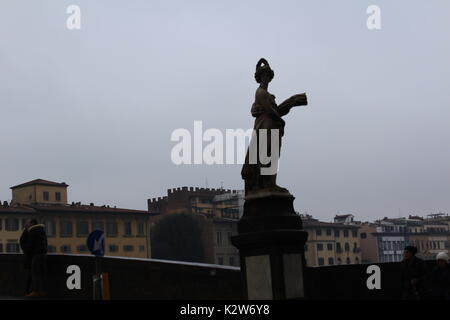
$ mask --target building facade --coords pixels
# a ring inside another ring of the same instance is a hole
[[[376,233],[379,256],[379,262],[398,262],[402,260],[404,248],[408,245],[416,246],[418,250],[417,256],[425,260],[434,260],[438,252],[449,252],[450,246],[450,234],[448,220],[448,216],[443,216],[427,218],[416,216],[410,216],[407,218],[399,218],[393,219],[385,218],[375,222],[377,231]]]
[[[28,219],[35,218],[40,223],[44,224],[48,239],[48,253],[63,253],[90,254],[86,244],[86,237],[94,230],[101,230],[105,232],[105,255],[144,258],[151,258],[149,213],[145,211],[114,208],[107,206],[83,205],[79,203],[67,204],[67,185],[43,180],[35,180],[12,188],[13,194],[11,204],[5,203],[0,207],[0,253],[16,253],[20,252],[19,240],[25,224]]]
[[[359,232],[359,226],[351,224],[322,222],[307,216],[302,216],[303,228],[308,234],[308,239],[305,248],[305,256],[307,266],[322,266],[348,264],[357,264],[361,263],[361,252]]]
[[[361,251],[361,255],[362,263],[376,263],[380,261],[379,258],[377,239],[376,232],[376,225],[372,223],[367,222],[359,224],[360,228],[359,232],[360,236]]]
[[[200,216],[207,220],[200,219],[201,223],[205,250],[206,252],[206,260],[200,262],[223,265],[234,266],[239,266],[239,251],[232,244],[230,238],[237,234],[237,224],[242,214],[244,198],[244,192],[239,190],[211,189],[207,188],[182,187],[180,188],[169,189],[166,196],[150,199],[148,201],[149,214],[155,215],[152,219],[152,223],[160,219],[169,214],[190,214],[194,216]]]

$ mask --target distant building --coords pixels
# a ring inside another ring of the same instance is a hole
[[[410,244],[415,245],[418,249],[418,256],[426,260],[434,260],[437,254],[442,251],[449,252],[449,241],[450,239],[449,226],[444,222],[428,220],[424,220],[419,227],[415,226],[409,228],[409,239]]]
[[[237,235],[237,222],[242,215],[244,199],[244,192],[241,190],[233,190],[186,187],[169,189],[166,196],[150,199],[148,201],[148,209],[150,213],[154,215],[151,219],[153,224],[154,223],[168,214],[190,214],[200,221],[203,229],[204,238],[204,244],[206,252],[206,260],[200,262],[224,265],[239,266],[239,251],[232,244],[230,240],[231,236]],[[198,216],[206,218],[206,220],[198,218]]]
[[[160,197],[156,198],[148,199],[148,211],[152,213],[166,214],[179,213],[183,213],[212,215],[216,217],[238,219],[242,216],[243,205],[244,201],[244,190],[238,190],[190,187],[182,187],[167,190],[167,196]]]
[[[0,253],[20,253],[19,239],[27,219],[34,218],[44,224],[47,232],[49,253],[65,253],[90,254],[86,245],[86,236],[95,229],[105,231],[105,256],[119,256],[147,258],[151,258],[150,243],[150,225],[149,220],[150,214],[146,211],[113,208],[108,206],[83,205],[79,203],[67,204],[67,184],[53,182],[39,179],[12,187],[12,200],[10,204],[4,202],[0,207]]]
[[[354,215],[350,214],[347,214],[343,215],[337,215],[334,217],[334,221],[335,223],[348,224],[353,224],[354,222]]]
[[[438,215],[432,215],[428,218],[416,216],[410,216],[407,218],[397,218],[393,219],[385,218],[375,222],[377,229],[376,233],[380,262],[398,262],[402,260],[404,248],[408,245],[415,245],[418,249],[417,257],[427,260],[431,260],[435,259],[437,253],[442,251],[449,252],[450,246],[450,241],[449,220],[448,216]]]
[[[32,181],[11,187],[12,193],[12,198],[11,205],[21,205],[44,204],[50,205],[51,204],[67,204],[68,199],[67,192],[68,185],[64,182],[60,183],[39,179],[37,179]]]
[[[361,263],[361,248],[359,234],[359,226],[350,224],[321,222],[308,215],[302,216],[303,225],[303,229],[308,232],[308,240],[305,247],[305,255],[307,266],[319,266],[349,264],[357,264]]]
[[[409,244],[409,240],[406,223],[404,220],[390,219],[386,219],[376,222],[376,230],[377,244],[379,256],[379,262],[400,262],[403,258],[403,252],[405,247]]]
[[[358,224],[360,227],[359,232],[360,236],[361,254],[362,263],[376,263],[380,261],[379,257],[377,241],[376,230],[376,224],[366,222]]]

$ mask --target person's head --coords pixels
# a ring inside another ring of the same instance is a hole
[[[438,267],[446,267],[448,265],[449,261],[449,257],[447,253],[445,252],[439,252],[436,257]]]
[[[415,256],[417,252],[417,248],[413,246],[406,246],[404,250],[404,259],[407,260],[408,260]]]
[[[38,223],[37,219],[31,218],[33,219],[29,219],[27,223],[28,228],[32,226],[37,225]]]
[[[271,69],[269,64],[266,59],[262,58],[258,61],[258,62],[256,66],[255,79],[257,83],[264,84],[266,85],[273,79],[274,75],[274,71]]]

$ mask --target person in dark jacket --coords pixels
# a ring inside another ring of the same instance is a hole
[[[433,269],[431,273],[429,278],[430,296],[431,299],[450,300],[450,274],[449,257],[446,252],[441,252],[436,255],[437,265]]]
[[[21,246],[25,256],[25,265],[30,266],[31,274],[31,293],[26,296],[31,297],[45,296],[45,287],[47,268],[47,238],[44,225],[38,223],[36,219],[31,219],[27,225],[26,229],[22,235],[21,240]]]
[[[31,287],[31,270],[32,256],[28,249],[27,245],[28,241],[28,229],[30,226],[30,222],[28,221],[25,225],[22,234],[20,238],[20,246],[24,255],[24,270],[25,268],[27,274],[26,285],[26,294],[30,294],[32,290]]]
[[[404,258],[401,264],[401,277],[402,299],[407,300],[418,300],[423,298],[424,292],[424,279],[426,275],[427,271],[424,261],[417,257],[416,258],[417,248],[413,246],[407,246],[404,251]]]

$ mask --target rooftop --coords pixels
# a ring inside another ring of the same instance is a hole
[[[50,186],[67,187],[69,186],[64,182],[60,183],[46,180],[40,179],[37,179],[21,184],[11,187],[10,189],[22,188],[22,187],[38,185]]]
[[[4,206],[0,206],[0,213],[30,214],[33,214],[41,212],[50,213],[68,213],[85,214],[83,213],[92,214],[137,214],[148,215],[149,213],[148,211],[128,209],[119,208],[107,206],[83,205],[84,204],[73,204],[69,205],[32,205],[10,206],[6,207]]]
[[[304,228],[313,227],[320,227],[339,228],[360,228],[360,226],[356,225],[352,225],[340,223],[323,222],[315,219],[302,219],[303,225]]]

